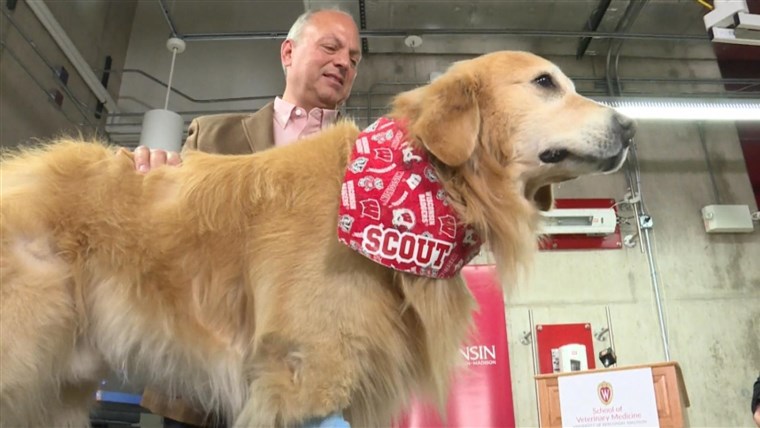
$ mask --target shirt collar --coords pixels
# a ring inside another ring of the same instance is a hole
[[[275,98],[274,105],[274,114],[276,122],[284,129],[292,118],[298,117],[296,113],[300,111],[302,115],[306,115],[306,110],[284,100],[279,96]],[[319,119],[321,115],[321,127],[332,123],[337,119],[338,111],[339,110],[314,108],[307,114],[312,115],[316,115]]]

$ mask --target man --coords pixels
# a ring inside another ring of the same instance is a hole
[[[281,60],[286,79],[286,85],[282,97],[278,97],[254,114],[227,114],[198,117],[191,123],[183,150],[194,149],[215,153],[232,154],[250,153],[281,145],[285,145],[301,137],[319,130],[322,126],[333,122],[337,116],[337,109],[349,96],[361,57],[358,30],[350,14],[337,10],[328,9],[307,12],[299,17],[291,28],[286,39],[281,46]],[[163,164],[178,165],[181,161],[178,154],[138,147],[135,151],[135,163],[138,170],[144,172]]]
[[[334,9],[305,12],[295,21],[281,47],[281,60],[286,79],[286,85],[283,94],[253,114],[226,114],[198,117],[191,123],[183,151],[196,150],[224,154],[246,154],[288,144],[314,132],[335,121],[338,115],[337,109],[349,97],[361,56],[358,28],[350,14]],[[203,416],[181,399],[170,399],[148,388],[143,395],[141,406],[170,419],[195,425],[204,425]],[[162,165],[179,165],[182,161],[177,153],[138,147],[135,151],[135,164],[138,171],[145,172]],[[312,422],[308,426],[348,426],[338,415],[325,420]]]

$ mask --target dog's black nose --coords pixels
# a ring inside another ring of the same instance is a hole
[[[618,113],[614,113],[613,120],[613,129],[616,134],[620,136],[624,147],[628,147],[630,143],[636,132],[635,122],[631,119],[623,115]]]

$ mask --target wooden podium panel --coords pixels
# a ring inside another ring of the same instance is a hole
[[[652,372],[660,428],[680,428],[688,426],[688,420],[685,408],[690,406],[680,367],[677,362],[664,362],[653,364],[619,367],[575,372],[559,373],[539,375],[535,377],[538,394],[540,415],[539,422],[541,427],[562,427],[559,393],[558,378],[562,376],[573,376],[606,371],[616,371],[646,368],[651,368]]]

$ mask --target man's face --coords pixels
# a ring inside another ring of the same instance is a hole
[[[334,109],[348,98],[356,75],[358,62],[361,58],[358,29],[350,17],[341,13],[329,11],[315,13],[304,27],[298,41],[288,40],[282,43],[281,55],[282,63],[287,68],[286,81],[286,93],[293,97],[296,104],[308,110],[315,107]]]

